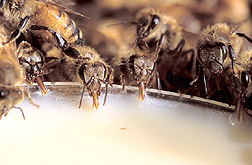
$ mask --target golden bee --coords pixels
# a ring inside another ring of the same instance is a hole
[[[41,90],[42,94],[46,94],[47,92],[43,82],[43,76],[48,74],[54,70],[54,66],[58,66],[59,60],[60,59],[51,57],[50,59],[48,58],[46,59],[41,51],[34,47],[29,43],[25,41],[22,41],[19,45],[17,50],[16,52],[19,59],[19,62],[25,71],[26,76],[25,80],[28,85],[32,85],[33,81],[37,83]],[[54,60],[54,62],[48,63],[49,59],[50,61]]]
[[[156,56],[152,53],[147,50],[141,50],[137,48],[133,48],[129,49],[123,49],[119,54],[119,56],[117,56],[113,59],[113,63],[115,70],[115,78],[117,82],[120,76],[120,80],[123,87],[121,88],[124,90],[125,83],[127,85],[135,85],[139,87],[139,99],[144,100],[145,95],[144,92],[146,87],[155,86],[155,68]]]
[[[0,86],[15,86],[18,84],[22,83],[23,79],[23,72],[18,62],[16,54],[16,43],[14,42],[13,42],[3,45],[0,44]],[[9,22],[1,18],[0,21],[1,21],[0,28],[0,43],[2,43],[8,40],[8,36],[11,34]]]
[[[66,12],[70,12],[84,17],[84,16],[76,12],[65,7],[59,5],[50,0],[0,0],[0,8],[3,12],[5,17],[18,29],[12,32],[10,39],[6,43],[12,41],[18,38],[22,32],[24,32],[27,30],[32,30],[32,33],[43,38],[45,41],[60,47],[65,54],[75,58],[80,55],[76,50],[72,48],[69,44],[84,44],[82,33],[73,21]]]
[[[62,74],[65,79],[65,81],[80,82],[84,85],[82,94],[79,107],[80,109],[85,88],[87,88],[87,90],[89,94],[93,99],[93,107],[98,108],[99,104],[98,96],[99,98],[101,91],[101,83],[104,83],[106,85],[105,90],[104,105],[106,100],[108,84],[112,86],[113,78],[113,69],[108,65],[101,59],[99,54],[92,48],[87,46],[75,45],[74,48],[80,52],[82,57],[82,58],[78,59],[74,59],[69,57],[65,57],[65,59],[62,59],[61,63],[56,70],[57,74]]]
[[[17,85],[20,85],[24,80],[24,73],[20,65],[19,64],[18,59],[16,55],[16,45],[14,41],[10,43],[4,45],[0,45],[0,99],[0,120],[3,115],[6,116],[8,113],[12,108],[16,108],[20,109],[24,118],[23,110],[19,107],[15,107],[24,99],[24,95],[30,103],[34,106],[38,107],[38,105],[34,104],[30,98],[29,94],[22,88]],[[11,34],[9,29],[10,27],[9,23],[1,18],[0,21],[1,21],[0,28],[0,43],[4,42],[8,40],[7,36]]]

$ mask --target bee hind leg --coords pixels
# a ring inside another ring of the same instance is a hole
[[[48,31],[54,36],[55,40],[57,43],[58,47],[60,47],[64,53],[68,56],[72,58],[75,58],[76,59],[80,57],[80,53],[74,48],[68,45],[67,41],[58,33],[53,30],[49,29],[48,27],[42,26],[33,25],[29,28],[32,30],[43,30]]]

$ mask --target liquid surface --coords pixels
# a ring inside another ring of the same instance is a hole
[[[20,110],[14,109],[5,117],[0,121],[0,136],[1,146],[0,150],[1,160],[1,164],[5,165],[24,164],[28,165],[85,164],[169,164],[251,164],[252,160],[252,125],[249,119],[246,124],[232,126],[229,121],[229,116],[213,110],[210,108],[203,107],[147,96],[143,102],[138,102],[137,97],[137,92],[128,94],[124,93],[109,93],[105,106],[102,106],[104,93],[102,93],[98,110],[91,109],[92,103],[90,98],[85,94],[81,110],[78,107],[81,91],[77,94],[69,92],[64,94],[52,92],[43,96],[38,92],[32,94],[34,102],[40,105],[40,109],[33,108],[26,100],[20,105],[25,113],[26,120],[23,120]]]

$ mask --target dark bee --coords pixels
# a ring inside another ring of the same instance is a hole
[[[244,41],[242,37],[243,33],[236,33],[240,25],[229,25],[225,23],[218,23],[208,27],[203,30],[199,38],[197,45],[197,49],[198,53],[197,60],[199,63],[203,74],[205,87],[205,93],[209,98],[214,94],[216,90],[222,90],[218,86],[220,79],[222,73],[224,72],[231,71],[231,73],[234,68],[234,64],[235,56],[239,54],[243,51],[244,47]],[[211,87],[213,82],[217,88]]]
[[[121,78],[121,82],[123,90],[124,90],[124,88],[125,84],[130,85],[135,85],[139,87],[139,99],[143,100],[145,96],[144,92],[146,87],[150,87],[150,86],[154,87],[155,81],[154,77],[155,69],[156,56],[152,53],[146,50],[142,50],[135,48],[131,48],[133,49],[128,49],[122,50],[119,54],[119,56],[115,57],[113,61],[114,68],[118,68],[115,73],[115,77],[118,79],[119,75]]]
[[[26,78],[25,80],[28,85],[32,85],[33,82],[36,82],[39,86],[41,90],[42,94],[46,94],[47,92],[42,80],[43,80],[43,76],[48,74],[54,70],[56,68],[52,68],[57,65],[57,61],[59,64],[59,60],[56,58],[50,58],[50,60],[55,60],[53,66],[51,62],[51,66],[47,63],[45,58],[41,51],[34,47],[29,43],[25,41],[24,41],[20,43],[18,48],[16,52],[19,59],[19,62],[22,66],[25,71]],[[49,60],[47,57],[47,61]]]
[[[240,113],[245,101],[243,83],[243,78],[237,78],[240,77],[236,74],[237,64],[236,65],[237,59],[235,58],[241,57],[245,58],[242,52],[246,49],[246,46],[244,38],[250,42],[252,41],[252,40],[245,35],[246,34],[236,32],[240,25],[229,25],[225,23],[220,23],[210,26],[203,30],[198,41],[197,47],[198,55],[197,61],[199,62],[198,79],[200,74],[202,74],[203,84],[204,82],[205,95],[207,98],[211,98],[220,101],[225,101],[229,104],[235,104],[238,114],[238,121],[242,120],[243,116]],[[238,60],[238,64],[241,60]]]
[[[97,109],[99,105],[98,97],[100,96],[101,90],[101,83],[104,83],[106,86],[106,88],[104,100],[104,105],[106,100],[108,84],[112,86],[113,78],[113,69],[103,61],[100,57],[100,56],[93,48],[85,46],[76,45],[74,48],[80,52],[82,57],[81,59],[75,59],[67,57],[64,59],[62,59],[61,63],[58,67],[56,71],[57,75],[58,74],[64,75],[63,76],[66,81],[71,81],[80,82],[84,85],[80,103],[79,108],[81,107],[81,103],[85,88],[87,88],[89,94],[93,99],[93,106]]]

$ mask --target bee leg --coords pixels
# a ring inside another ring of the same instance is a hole
[[[126,83],[124,75],[120,75],[121,82],[122,86],[122,91],[126,90],[125,89],[125,83]]]
[[[125,75],[127,75],[128,69],[127,71],[126,61],[123,60],[120,65],[120,69],[121,73],[120,77],[121,77],[122,90],[124,91],[125,87],[126,80],[125,79]]]
[[[0,3],[0,8],[2,8],[6,2],[6,0],[1,0]]]
[[[23,90],[23,91],[25,95],[25,97],[31,105],[37,108],[41,107],[40,106],[34,103],[31,98],[29,93],[24,89]]]
[[[205,76],[204,72],[202,72],[203,76],[203,80],[204,84],[205,95],[208,96],[208,89],[207,85],[206,74]]]
[[[162,35],[161,38],[157,43],[156,49],[155,52],[156,60],[158,57],[158,55],[161,49],[161,46],[164,44],[165,40],[165,35]]]
[[[12,108],[19,109],[21,111],[23,118],[25,121],[25,116],[23,111],[21,107],[14,107]],[[6,113],[5,117],[7,115]]]
[[[3,115],[6,116],[8,114],[7,110],[8,110],[7,106],[5,104],[3,108],[1,111],[0,116],[0,121]],[[6,113],[7,111],[7,114]]]
[[[50,32],[54,37],[58,45],[66,55],[72,58],[78,59],[76,58],[80,57],[80,53],[74,48],[70,46],[68,46],[68,44],[66,40],[58,33],[52,30],[47,27],[41,26],[33,25],[29,28],[32,30],[45,30]]]
[[[240,36],[238,37],[243,37],[248,41],[251,43],[252,43],[252,39],[245,34],[243,33],[236,33],[236,35]]]
[[[84,94],[85,89],[85,85],[84,84],[83,88],[80,101],[79,105],[79,109],[80,109],[82,102]]]
[[[106,80],[111,87],[113,87],[112,82],[113,84],[114,69],[113,71],[112,67],[108,66],[108,76],[107,80]]]
[[[105,93],[103,105],[104,106],[106,101],[108,89],[108,83],[105,83]]]
[[[22,19],[18,26],[18,28],[13,32],[12,33],[10,39],[6,42],[3,44],[8,44],[10,42],[16,39],[20,36],[22,30],[22,28],[23,30],[26,25],[30,17],[28,16],[27,16],[23,19]]]
[[[230,58],[232,62],[232,67],[234,73],[234,64],[235,56],[234,51],[231,45],[228,45],[229,55]]]
[[[157,88],[158,90],[162,90],[161,82],[160,77],[160,75],[158,71],[156,71],[156,75],[157,83]]]

